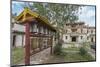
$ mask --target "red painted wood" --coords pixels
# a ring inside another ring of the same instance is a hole
[[[29,65],[30,63],[30,24],[27,22],[25,25],[25,65]]]

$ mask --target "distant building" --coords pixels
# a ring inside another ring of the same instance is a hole
[[[76,23],[68,23],[64,26],[64,30],[65,34],[64,32],[63,37],[64,43],[79,43],[88,42],[95,43],[95,27],[86,25],[85,24],[84,22],[78,22]]]
[[[11,24],[11,33],[12,31],[11,37],[12,35],[12,41],[11,39],[12,43],[12,46],[15,47],[23,46],[24,48],[25,44],[25,26],[23,25],[17,24],[13,16]]]

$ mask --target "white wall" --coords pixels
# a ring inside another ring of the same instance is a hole
[[[71,41],[70,35],[64,34],[63,35],[63,40],[66,44],[67,41],[67,43]],[[66,38],[67,35],[67,40]]]
[[[17,24],[14,24],[14,27],[11,29],[17,31],[25,32],[25,26]]]
[[[79,35],[78,40],[79,43],[86,42],[87,40],[87,35]],[[81,36],[83,36],[82,38],[81,40]]]
[[[77,39],[79,43],[86,42],[87,40],[87,35],[82,34],[84,35],[79,35],[77,38]],[[71,38],[69,33],[69,35],[67,34],[63,34],[63,40],[65,43],[68,42],[66,43],[71,42]],[[82,38],[81,40],[81,36],[83,36]],[[67,40],[66,38],[67,35]]]
[[[21,46],[22,46],[22,35],[17,35],[15,41],[15,45],[16,47]]]

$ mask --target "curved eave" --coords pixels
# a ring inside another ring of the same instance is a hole
[[[47,25],[54,31],[56,31],[56,30],[49,22],[45,17],[43,17],[37,13],[36,12],[32,12],[30,9],[26,8],[25,7],[24,11],[23,11],[14,19],[18,21],[18,23],[22,24],[27,20],[26,17],[27,19],[27,14],[31,15],[29,16],[35,19],[37,18],[38,19],[41,21],[43,21],[41,22]]]
[[[36,18],[40,15],[35,12],[33,12],[27,8],[25,8],[24,11],[23,11],[14,19],[21,22],[23,22],[23,20],[25,20],[27,16],[26,15],[26,14],[30,14],[32,17]]]

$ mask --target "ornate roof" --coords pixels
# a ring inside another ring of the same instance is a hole
[[[37,13],[32,11],[28,8],[26,8],[14,19],[18,21],[17,23],[24,24],[26,20],[27,22],[27,20],[30,21],[37,20],[42,22],[37,22],[40,23],[45,24],[46,25],[52,29],[56,31],[56,29],[51,25],[47,19],[47,18],[44,17]]]

